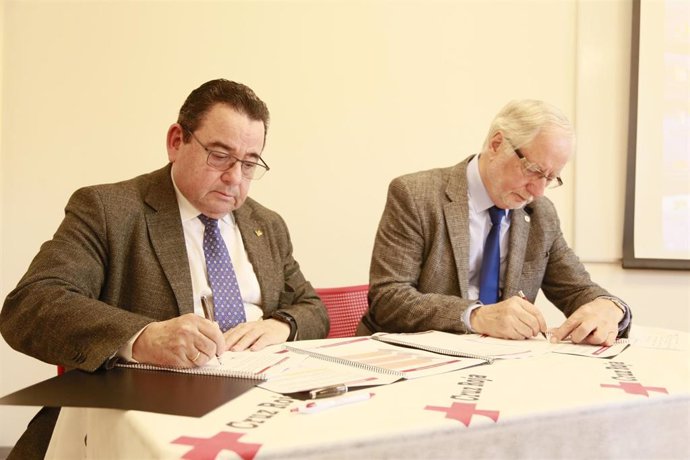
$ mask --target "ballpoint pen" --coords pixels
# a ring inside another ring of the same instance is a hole
[[[212,322],[216,323],[214,314],[214,310],[209,304],[206,296],[201,296],[201,303],[205,318]],[[216,358],[221,365],[222,363],[220,355],[216,354]]]
[[[348,387],[344,384],[340,384],[309,390],[308,393],[310,399],[316,399],[325,398],[343,395],[348,392]]]
[[[213,322],[215,322],[214,312],[213,308],[210,307],[206,296],[201,296],[201,303],[205,318]]]
[[[521,299],[529,301],[522,290],[519,290],[517,294]],[[548,338],[544,332],[540,331],[541,335],[547,340],[548,340]]]
[[[338,396],[343,395],[347,392],[347,385],[343,384],[338,385],[333,385],[328,387],[318,388],[314,388],[313,390],[309,390],[309,396],[311,399],[330,398],[334,396]]]
[[[286,394],[295,399],[302,400],[312,400],[335,397],[343,395],[348,392],[348,387],[344,384],[336,384],[327,386],[314,388],[313,389],[294,392]]]
[[[291,409],[291,412],[309,414],[319,412],[327,409],[349,404],[365,401],[371,399],[374,395],[374,393],[369,393],[363,392],[361,393],[354,393],[334,398],[321,400],[310,402],[303,406]]]

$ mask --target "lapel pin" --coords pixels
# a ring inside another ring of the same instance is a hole
[[[257,229],[253,232],[259,237],[261,237],[263,235],[263,231],[261,229]]]
[[[525,222],[529,222],[528,223],[530,222],[530,217],[529,215],[525,215],[524,218]]]

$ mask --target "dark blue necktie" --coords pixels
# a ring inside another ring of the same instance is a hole
[[[489,210],[492,226],[485,242],[480,275],[479,300],[484,304],[494,304],[498,302],[499,296],[500,256],[500,236],[501,222],[505,214],[505,210],[493,206]]]
[[[235,272],[227,248],[221,235],[217,220],[201,214],[199,218],[205,226],[203,241],[203,248],[206,261],[208,280],[213,293],[215,319],[223,332],[238,324],[246,321],[243,302]]]

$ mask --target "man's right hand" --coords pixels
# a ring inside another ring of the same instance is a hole
[[[471,313],[470,322],[472,329],[477,333],[499,338],[512,339],[524,339],[536,336],[539,332],[546,332],[547,328],[545,320],[540,310],[528,301],[517,296],[510,298],[492,305],[487,305],[477,308]]]
[[[189,368],[203,365],[215,356],[223,353],[225,349],[225,341],[222,333],[217,323],[212,322],[193,313],[189,313],[169,320],[151,323],[146,327],[133,344],[132,351],[132,356],[136,361],[160,366]]]

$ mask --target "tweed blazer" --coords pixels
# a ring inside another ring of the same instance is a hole
[[[92,371],[98,368],[138,331],[150,322],[169,319],[193,311],[193,291],[181,220],[169,166],[121,183],[85,187],[75,192],[66,207],[64,220],[52,239],[44,244],[16,288],[7,297],[0,315],[0,329],[9,346],[43,361]],[[278,215],[249,198],[234,214],[261,289],[264,318],[269,317],[277,309],[284,309],[296,319],[301,339],[323,338],[328,334],[329,324],[325,307],[310,284],[305,279],[292,255],[292,246],[286,225]]]
[[[389,186],[387,201],[377,232],[370,267],[369,309],[358,329],[359,334],[382,331],[397,332],[414,332],[434,329],[451,332],[467,332],[461,319],[467,307],[477,300],[468,298],[469,268],[469,211],[466,170],[470,157],[455,166],[410,174],[394,179]],[[584,266],[564,240],[555,208],[550,200],[542,196],[523,209],[512,210],[507,261],[503,284],[502,299],[512,297],[521,289],[532,303],[541,289],[549,300],[568,317],[580,306],[600,296],[610,294],[592,281]]]

